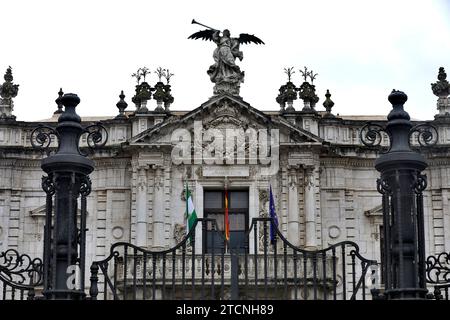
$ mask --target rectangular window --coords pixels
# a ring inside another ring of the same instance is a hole
[[[207,232],[203,236],[203,246],[205,253],[209,253],[213,251],[217,253],[222,253],[225,247],[224,219],[225,207],[225,190],[213,190],[204,192],[204,218],[215,219],[215,231],[211,222],[207,224]],[[248,252],[248,240],[246,236],[249,226],[248,218],[249,196],[248,191],[236,190],[228,190],[228,207],[230,234],[229,245],[234,252]],[[231,249],[227,247],[227,252]]]

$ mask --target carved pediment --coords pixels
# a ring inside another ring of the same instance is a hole
[[[46,205],[43,205],[29,211],[30,216],[33,217],[45,217],[46,213]],[[81,210],[79,209],[77,209],[77,216],[81,216]],[[52,215],[54,215],[54,208],[53,206],[53,211]],[[87,216],[88,215],[88,211],[86,211]]]
[[[381,204],[369,210],[367,210],[364,212],[365,216],[370,217],[382,217],[383,215],[383,209]]]
[[[238,111],[234,106],[230,105],[229,106],[228,100],[224,100],[222,105],[218,105],[213,111],[213,114],[218,117],[225,117],[225,116],[229,117],[236,118],[239,116],[239,112]]]
[[[322,139],[311,133],[293,125],[281,117],[272,116],[252,107],[247,103],[241,99],[227,94],[223,94],[212,98],[197,108],[185,114],[178,117],[172,117],[142,132],[131,139],[130,144],[165,144],[170,145],[171,135],[174,130],[181,128],[189,130],[192,134],[194,130],[194,121],[201,121],[203,129],[207,130],[211,128],[223,130],[228,129],[243,129],[244,131],[250,128],[255,129],[280,129],[280,135],[289,135],[289,138],[283,140],[297,143],[301,143],[305,142],[309,143],[322,144]]]

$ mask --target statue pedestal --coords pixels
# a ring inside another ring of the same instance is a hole
[[[223,82],[216,83],[214,87],[214,95],[217,95],[223,93],[228,93],[234,95],[239,95],[240,91],[240,84],[237,80],[237,82],[229,82],[221,81]]]
[[[16,116],[12,115],[13,108],[13,104],[12,99],[9,99],[5,98],[5,99],[0,98],[0,119],[15,120]]]

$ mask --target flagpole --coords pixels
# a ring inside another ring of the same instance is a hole
[[[185,217],[186,235],[186,237],[189,232],[188,223],[189,214],[188,207],[188,190],[187,177],[185,174],[184,179],[185,196],[186,204],[185,213]]]

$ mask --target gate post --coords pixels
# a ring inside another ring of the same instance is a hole
[[[377,189],[383,196],[383,217],[385,245],[384,249],[385,253],[383,262],[385,287],[384,298],[389,299],[424,299],[427,292],[425,278],[425,255],[424,226],[422,192],[426,187],[426,176],[420,173],[428,166],[424,157],[411,149],[410,138],[414,132],[418,132],[418,140],[421,145],[431,145],[433,138],[437,138],[437,130],[434,137],[432,131],[434,127],[424,124],[413,127],[408,113],[402,108],[407,99],[407,95],[400,91],[393,90],[388,99],[391,103],[393,108],[387,117],[388,121],[386,128],[375,125],[368,124],[368,131],[365,137],[370,143],[364,142],[361,129],[361,138],[366,145],[374,145],[377,138],[381,141],[380,131],[385,131],[390,139],[390,148],[388,152],[381,155],[375,162],[375,169],[381,173],[381,177],[377,181]]]
[[[55,129],[47,126],[40,125],[31,133],[31,142],[34,148],[47,149],[51,146],[53,140],[57,139],[57,148],[56,152],[43,159],[40,167],[48,174],[42,178],[42,188],[47,193],[46,204],[46,220],[44,232],[44,295],[46,299],[62,299],[77,300],[85,298],[84,285],[85,263],[86,213],[86,196],[90,193],[91,183],[88,175],[94,170],[93,162],[80,152],[78,143],[81,135],[86,133],[89,146],[100,146],[106,143],[107,135],[102,137],[102,131],[106,132],[105,128],[98,124],[83,128],[80,123],[82,119],[75,113],[75,107],[79,104],[80,100],[76,94],[65,94],[61,99],[61,103],[65,106],[65,110],[58,119],[58,124]],[[78,199],[81,194],[81,205],[78,211]],[[76,216],[80,210],[80,217]]]

